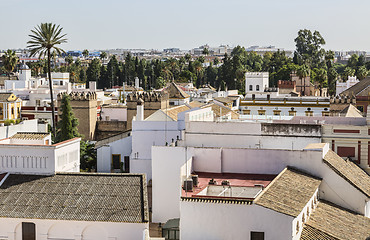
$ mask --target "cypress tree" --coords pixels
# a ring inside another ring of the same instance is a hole
[[[71,139],[75,137],[79,137],[81,136],[78,132],[77,125],[78,127],[78,120],[74,117],[70,103],[69,95],[65,94],[64,94],[61,100],[61,112],[62,112],[60,121],[58,123],[57,127],[56,142],[60,142]]]

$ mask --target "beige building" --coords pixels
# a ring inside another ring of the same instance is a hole
[[[97,118],[97,100],[95,92],[72,92],[69,94],[70,98],[70,102],[73,112],[74,116],[78,119],[79,123],[78,128],[79,133],[82,134],[85,140],[94,140]],[[62,94],[58,94],[58,114],[61,115],[60,107],[61,103]]]
[[[136,117],[137,111],[137,107],[139,99],[140,99],[145,102],[144,103],[144,119],[148,117],[156,111],[160,109],[164,109],[169,108],[169,105],[168,94],[164,93],[165,92],[160,93],[156,92],[147,92],[139,93],[135,92],[133,93],[128,95],[127,98],[127,129],[131,129],[132,127],[132,120],[135,115]]]
[[[370,174],[370,115],[367,118],[367,124],[362,124],[352,125],[348,124],[344,125],[338,124],[322,124],[322,142],[329,143],[331,149],[337,153],[340,156],[344,158],[348,158],[352,160],[358,164],[366,171]]]
[[[0,93],[0,123],[3,123],[7,120],[14,120],[14,121],[20,118],[21,116],[20,114],[21,110],[22,100],[14,95],[13,93]]]

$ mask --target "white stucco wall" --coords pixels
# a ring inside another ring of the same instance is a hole
[[[18,132],[38,132],[38,127],[36,118],[32,120],[26,120],[16,125],[6,126],[0,126],[0,139],[7,138],[12,136]]]
[[[293,217],[287,216],[257,205],[215,203],[193,202],[181,201],[180,205],[181,209],[180,230],[181,240],[223,240],[227,239],[238,240],[250,240],[250,231],[265,232],[265,240],[283,240],[292,239],[292,226]]]
[[[299,136],[293,132],[280,133],[276,132],[277,135],[263,136],[265,133],[261,131],[261,123],[243,122],[204,122],[188,121],[186,123],[186,127],[183,145],[197,147],[223,147],[246,148],[284,149],[297,150],[302,149],[310,143],[321,143],[321,134],[314,134],[311,132],[303,133],[299,133]]]
[[[54,240],[58,239],[73,240],[110,240],[143,239],[143,231],[149,228],[148,223],[121,223],[99,222],[75,221],[54,220],[38,219],[24,219],[0,218],[0,237],[10,240],[22,240],[22,222],[30,222],[35,223],[36,231],[36,239],[41,240]]]
[[[125,160],[124,159],[124,156],[130,156],[131,152],[132,144],[132,136],[128,136],[126,137],[118,140],[104,145],[101,147],[97,148],[97,171],[100,172],[104,172],[108,173],[111,172],[112,154],[121,154],[121,161]]]
[[[182,181],[185,175],[191,171],[191,154],[188,154],[186,148],[174,147],[167,147],[153,146],[152,151],[153,160],[152,163],[153,176],[152,177],[153,181],[152,186],[152,208],[153,210],[152,221],[165,223],[167,220],[180,217],[180,201]],[[185,165],[185,168],[182,166]]]
[[[132,152],[130,158],[130,172],[135,173],[146,173],[148,182],[152,177],[152,155],[151,150],[152,146],[165,146],[166,142],[169,144],[172,142],[172,139],[176,140],[177,136],[181,138],[181,131],[178,130],[178,121],[170,121],[166,122],[160,121],[133,121],[132,130]]]
[[[127,108],[123,107],[102,107],[102,110],[101,115],[103,120],[108,121],[116,120],[117,121],[127,121]],[[110,117],[108,118],[110,119],[106,119],[106,116]]]
[[[31,174],[44,174],[49,175],[59,171],[70,172],[79,172],[80,160],[80,138],[55,145],[26,145],[4,144],[0,144],[0,172]]]
[[[251,92],[264,92],[264,89],[269,87],[269,73],[267,72],[249,72],[245,73],[245,87],[246,93]],[[252,89],[251,91],[249,87],[251,85],[252,85]],[[257,84],[259,87],[259,89],[256,88]]]

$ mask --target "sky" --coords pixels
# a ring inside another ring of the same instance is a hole
[[[173,47],[186,50],[206,44],[213,47],[223,44],[231,46],[241,45],[246,47],[254,45],[265,46],[271,45],[291,50],[295,49],[294,39],[300,29],[318,30],[326,41],[325,49],[338,50],[361,50],[370,51],[370,21],[367,15],[370,8],[370,0],[190,0],[65,0],[61,1],[49,0],[0,0],[0,50],[26,48],[31,29],[43,22],[51,22],[63,26],[63,32],[67,34],[68,43],[61,45],[65,50],[102,49],[113,49],[117,48],[130,49],[139,48],[160,50]]]

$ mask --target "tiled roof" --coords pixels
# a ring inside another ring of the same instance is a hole
[[[370,197],[370,176],[363,170],[353,162],[349,160],[344,160],[334,152],[330,149],[324,157],[322,161],[326,164],[331,168],[339,175],[352,185],[362,192],[368,197]]]
[[[192,109],[188,106],[184,105],[180,105],[180,106],[173,107],[168,109],[165,109],[162,111],[175,121],[179,120],[178,119],[178,113],[179,113]]]
[[[217,118],[221,117],[221,115],[224,116],[228,114],[229,113],[231,113],[231,119],[239,119],[239,114],[229,108],[228,108],[224,106],[220,106],[220,105],[213,103],[209,103],[211,104],[208,104],[201,106],[201,108],[212,107],[212,109]]]
[[[169,94],[169,98],[177,98],[182,99],[189,98],[190,96],[178,86],[173,82],[171,82],[169,86],[165,89]]]
[[[0,102],[8,102],[8,99],[11,97],[12,93],[0,93]],[[15,97],[14,101],[18,99],[19,98]]]
[[[366,92],[365,95],[363,91],[363,90],[367,91],[368,94],[370,90],[369,85],[370,87],[370,78],[365,78],[367,79],[364,79],[359,82],[341,93],[340,95],[352,96],[352,95],[356,96],[361,93],[362,96],[367,96]]]
[[[318,240],[363,240],[370,236],[370,218],[368,218],[337,206],[331,203],[323,201],[320,201],[316,208],[310,216],[308,221],[305,225],[302,231],[301,240],[309,240],[313,239]]]
[[[283,170],[258,197],[254,201],[256,204],[273,210],[290,216],[297,217],[302,210],[318,188],[321,182],[321,180],[315,177],[299,171],[288,167]]]
[[[23,175],[9,175],[8,177],[0,188],[0,217],[7,218],[53,219],[58,220],[90,221],[113,222],[132,222],[139,223],[148,221],[148,207],[145,175],[141,174],[107,174],[85,173],[61,173],[53,176]]]
[[[206,104],[197,101],[193,101],[188,104],[191,108],[193,108],[200,107]]]
[[[46,133],[32,132],[19,132],[10,137],[10,139],[19,139],[36,140],[41,140],[50,135],[50,133]]]
[[[227,97],[215,97],[214,100],[215,100],[222,103],[227,104],[228,103],[232,103],[233,101],[234,100]]]

